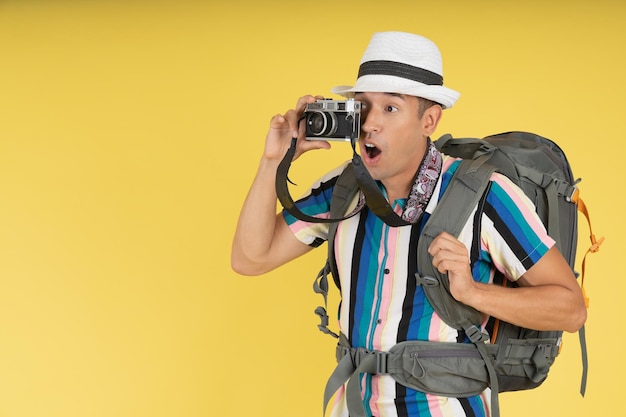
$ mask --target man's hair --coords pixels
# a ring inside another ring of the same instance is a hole
[[[417,97],[418,101],[418,116],[421,120],[426,110],[435,105],[441,105],[431,100],[420,97]]]

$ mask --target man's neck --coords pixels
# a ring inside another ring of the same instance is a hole
[[[395,180],[391,180],[383,181],[383,185],[386,191],[388,201],[391,203],[399,199],[406,199],[408,196],[416,176],[412,175],[408,181],[399,179]]]

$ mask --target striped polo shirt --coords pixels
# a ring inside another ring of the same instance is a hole
[[[416,282],[417,262],[417,241],[421,230],[436,206],[458,165],[460,160],[443,155],[442,171],[432,197],[422,218],[414,225],[390,227],[364,207],[359,214],[339,224],[335,240],[335,254],[341,287],[341,302],[338,315],[338,326],[354,347],[386,351],[399,342],[409,340],[452,342],[468,342],[464,335],[441,320]],[[533,204],[520,189],[507,178],[495,173],[480,216],[476,215],[476,206],[458,237],[466,246],[470,255],[472,273],[475,281],[491,283],[497,269],[509,280],[515,281],[538,261],[554,243],[535,213]],[[447,398],[415,391],[399,384],[389,375],[365,375],[362,380],[365,410],[369,415],[379,417],[412,416],[489,416],[489,389],[477,396],[466,398]],[[328,218],[333,187],[345,164],[318,180],[297,203],[299,209],[309,215]],[[328,224],[303,222],[283,211],[285,220],[296,237],[306,244],[317,247],[327,240]],[[331,417],[348,417],[342,388],[335,397]],[[403,199],[393,202],[392,208],[400,215],[407,200]],[[485,316],[482,325],[484,331],[489,318]],[[354,196],[353,207],[357,204],[358,196]]]

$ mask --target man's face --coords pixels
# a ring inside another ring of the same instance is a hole
[[[423,121],[424,117],[419,118],[419,100],[413,96],[385,93],[368,93],[356,93],[355,100],[362,101],[362,119],[360,145],[360,154],[368,170],[374,179],[382,181],[387,189],[401,187],[410,187],[426,149],[426,139],[431,132],[427,132]]]

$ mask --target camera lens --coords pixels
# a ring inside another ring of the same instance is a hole
[[[325,136],[332,135],[336,130],[336,119],[334,113],[318,112],[312,112],[308,114],[306,122],[309,128],[310,133],[316,136]]]

